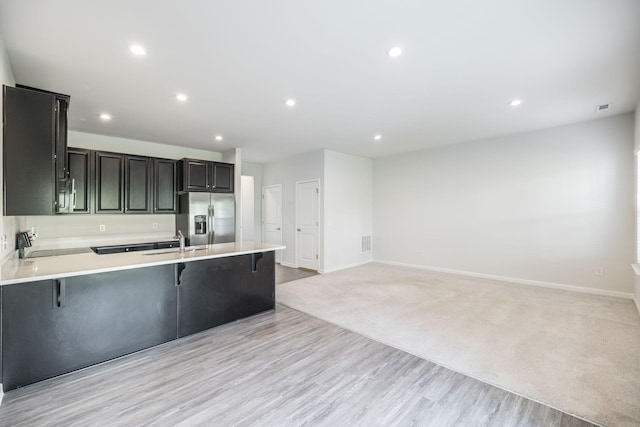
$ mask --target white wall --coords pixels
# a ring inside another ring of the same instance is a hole
[[[0,236],[4,236],[7,242],[6,249],[0,245],[0,259],[3,259],[7,256],[13,253],[15,245],[15,235],[17,228],[16,217],[8,217],[2,216],[2,220],[0,223]],[[2,35],[0,33],[0,83],[3,85],[15,85],[15,81],[7,55]],[[0,130],[0,177],[3,176],[2,145],[3,132]],[[4,117],[3,108],[3,103],[0,101],[0,117]],[[0,198],[0,212],[4,212],[3,198]]]
[[[629,265],[634,262],[634,204],[633,115],[628,114],[583,123],[495,139],[439,147],[420,152],[374,160],[374,257],[379,260],[450,270],[580,287],[612,293],[621,292],[629,295],[633,290],[633,276]],[[604,277],[595,275],[597,267],[604,267]]]
[[[368,236],[372,235],[373,199],[373,163],[371,159],[325,150],[324,167],[324,259],[323,272],[328,272],[372,261],[372,252],[363,253],[361,244],[363,236]]]
[[[282,213],[283,229],[283,243],[286,247],[282,255],[282,264],[291,266],[296,264],[295,253],[296,245],[295,218],[296,214],[295,209],[295,182],[314,179],[320,179],[320,209],[321,213],[320,224],[320,238],[323,232],[322,227],[323,193],[324,151],[315,151],[263,165],[263,178],[262,187],[277,184],[282,184],[282,195],[283,209]],[[320,269],[323,269],[323,253],[321,244],[320,251]]]
[[[254,231],[253,240],[258,242],[262,241],[262,192],[263,182],[262,178],[263,170],[262,164],[247,162],[243,161],[241,167],[242,175],[254,177]],[[248,236],[245,240],[249,240]]]
[[[151,142],[95,134],[73,131],[68,131],[68,146],[70,147],[109,151],[130,154],[172,159],[191,158],[214,161],[222,161],[222,154],[218,152],[193,149]],[[73,97],[71,100],[71,106],[73,106]]]

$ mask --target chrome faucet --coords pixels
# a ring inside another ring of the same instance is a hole
[[[179,242],[179,252],[185,252],[185,238],[180,230],[177,231]]]

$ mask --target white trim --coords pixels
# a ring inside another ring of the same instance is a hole
[[[632,293],[589,288],[572,285],[526,279],[480,273],[444,268],[411,264],[384,260],[374,260],[373,262],[419,269],[453,274],[495,280],[512,283],[533,286],[555,289],[606,296],[633,300],[634,297]]]
[[[634,302],[639,315],[640,315],[640,301],[639,303],[638,299],[634,298],[633,299]]]
[[[635,274],[640,276],[640,265],[638,264],[631,264],[632,269],[634,270]]]
[[[325,270],[318,270],[318,273],[323,274],[330,273],[347,269],[360,266],[374,262],[373,260],[367,260],[365,261],[356,263],[333,268]]]
[[[1,382],[0,384],[0,405],[2,404],[3,396],[3,390]]]
[[[299,267],[295,264],[293,264],[283,261],[281,261],[280,264],[285,267],[293,268],[297,268]]]

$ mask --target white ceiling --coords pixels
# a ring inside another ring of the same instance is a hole
[[[241,146],[244,160],[266,162],[290,155],[323,148],[375,158],[441,144],[492,137],[587,120],[633,111],[640,95],[640,0],[465,0],[443,1],[415,0],[198,0],[114,0],[101,2],[82,0],[0,0],[0,27],[16,82],[71,95],[70,129],[81,131],[217,151]],[[128,51],[132,42],[144,44],[147,56],[137,58]],[[403,56],[392,60],[385,52],[394,44],[403,47]],[[612,102],[612,111],[595,114],[595,105]],[[105,110],[114,116],[110,123],[101,122],[96,116]],[[506,105],[513,97],[525,100],[517,110]],[[191,98],[185,103],[177,103],[175,93],[184,92]],[[283,105],[288,96],[298,100],[295,109]],[[214,134],[225,135],[222,143],[214,142]],[[372,139],[376,133],[383,135],[379,143]]]

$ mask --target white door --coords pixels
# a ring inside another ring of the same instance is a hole
[[[262,209],[263,227],[263,242],[277,244],[282,244],[282,185],[271,185],[263,188],[262,198],[263,197]],[[281,262],[281,251],[279,249],[276,253],[276,262]]]
[[[296,241],[297,267],[318,270],[318,264],[319,204],[319,180],[300,182],[296,183]]]

